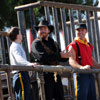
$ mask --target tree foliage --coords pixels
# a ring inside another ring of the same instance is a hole
[[[17,17],[16,13],[14,9],[15,6],[17,6],[29,3],[34,2],[36,2],[36,0],[0,0],[0,30],[4,29],[6,27],[17,26]]]
[[[32,3],[37,1],[41,1],[39,0],[0,0],[0,30],[4,29],[3,30],[5,29],[5,27],[17,26],[17,17],[16,13],[14,9],[15,6],[24,5],[22,4]],[[96,5],[96,4],[97,2],[95,3],[95,4],[93,4],[93,0],[85,0],[85,3],[84,0],[45,0],[48,1],[61,2],[65,3],[78,4],[90,5]],[[35,12],[36,14],[38,11],[38,9],[36,9]],[[99,1],[97,0],[95,1]]]

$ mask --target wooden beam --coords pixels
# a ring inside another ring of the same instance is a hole
[[[18,6],[13,9],[17,10],[15,11],[26,10],[32,7],[33,8],[39,7],[40,5],[40,0],[39,2],[31,3],[19,6]]]
[[[82,19],[82,22],[85,23],[86,21],[86,19]],[[67,21],[66,24],[71,24],[71,21]],[[74,23],[77,24],[78,24],[78,20],[75,20]],[[94,20],[94,17],[90,17],[90,20]],[[99,15],[98,20],[100,20],[100,16]]]
[[[100,11],[100,7],[88,6],[84,5],[80,5],[70,4],[57,2],[43,1],[38,1],[40,2],[31,3],[19,6],[15,7],[14,9],[17,11],[22,10],[26,10],[31,7],[36,8],[34,7],[45,6],[53,7],[62,8],[69,9],[82,10],[87,10],[94,11],[92,10],[96,11]]]
[[[87,10],[94,11],[92,10],[96,11],[100,11],[100,7],[88,6],[84,5],[80,5],[76,4],[77,5],[73,4],[70,4],[58,2],[54,2],[46,1],[41,1],[40,4],[42,6],[47,6],[48,5],[50,7],[63,8],[68,9],[81,10]]]
[[[20,71],[18,70],[23,71],[34,71],[41,72],[39,71],[44,72],[62,72],[75,73],[75,72],[82,73],[100,73],[100,69],[95,69],[87,70],[83,70],[75,68],[70,67],[72,66],[68,66],[56,65],[58,66],[50,65],[52,66],[46,65],[38,65],[38,66],[34,68],[31,66],[26,66],[22,65],[24,66],[19,65],[21,66],[15,65],[10,65],[2,64],[4,65],[0,65],[0,71],[9,71],[7,70],[12,71],[16,70]]]
[[[6,32],[0,31],[0,36],[8,36],[8,33]]]
[[[4,100],[3,97],[2,87],[1,78],[1,74],[0,77],[0,100]]]

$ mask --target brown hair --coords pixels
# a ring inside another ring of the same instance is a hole
[[[8,38],[9,36],[10,40],[15,41],[17,36],[19,33],[19,28],[17,27],[12,27],[8,32]]]

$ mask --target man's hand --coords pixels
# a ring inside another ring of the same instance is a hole
[[[37,67],[37,63],[31,63],[31,65],[33,68]]]
[[[84,70],[85,69],[86,69],[90,70],[90,68],[91,70],[90,65],[86,65],[81,67],[79,68]]]
[[[68,58],[72,55],[71,54],[70,52],[66,52],[65,54],[65,51],[61,51],[63,52],[60,52],[61,56],[61,58]]]

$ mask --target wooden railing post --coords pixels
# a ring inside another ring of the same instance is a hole
[[[27,43],[26,31],[26,27],[25,18],[24,11],[17,11],[18,25],[22,34],[23,37],[22,44],[26,53],[27,59],[30,60],[28,49],[28,44],[27,46],[28,41]]]
[[[7,78],[8,90],[9,96],[9,100],[15,100],[13,99],[12,88],[12,83],[11,78],[12,80],[11,75],[11,74],[9,70],[7,72]]]
[[[74,81],[73,74],[72,72],[70,79],[70,81],[71,85],[70,83],[71,87],[70,85],[71,89],[71,94],[73,98],[71,99],[74,100],[75,100],[76,96],[75,98],[75,94]]]
[[[2,87],[1,78],[1,74],[0,77],[0,100],[4,100],[3,97]]]
[[[40,90],[41,100],[46,100],[45,97],[45,96],[44,83],[44,79],[43,72],[38,72],[39,82],[40,86]]]
[[[100,100],[100,73],[96,73],[95,75],[95,79],[97,87],[96,86],[97,92],[96,90],[97,95],[97,99]]]

